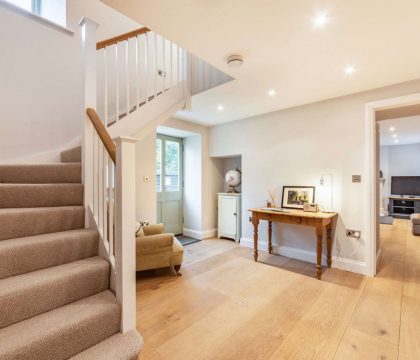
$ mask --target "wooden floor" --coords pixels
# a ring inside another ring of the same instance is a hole
[[[207,240],[185,247],[185,260],[180,278],[163,271],[139,274],[137,284],[137,317],[138,329],[144,338],[145,344],[141,358],[145,360],[254,359],[382,359],[420,359],[420,237],[410,236],[407,220],[396,220],[393,225],[381,225],[382,257],[376,278],[368,278],[348,272],[331,269],[326,269],[321,282],[315,279],[314,265],[279,256],[260,253],[261,262],[254,263],[250,249],[242,248],[228,240]]]

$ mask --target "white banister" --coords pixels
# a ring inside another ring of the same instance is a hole
[[[98,52],[99,59],[98,63],[102,68],[98,72],[99,76],[105,78],[97,84],[101,84],[98,90],[98,99],[104,112],[104,122],[106,126],[110,126],[139,108],[151,99],[155,99],[169,89],[186,80],[186,55],[185,50],[154,32],[148,30],[139,34],[128,35],[122,40],[117,40],[100,46]],[[139,46],[139,41],[142,41],[142,46]]]
[[[97,66],[96,33],[97,24],[85,18],[81,21],[82,47],[85,79],[84,88],[86,114],[83,117],[82,154],[83,181],[85,189],[84,203],[86,210],[86,227],[98,229],[100,240],[100,255],[107,259],[111,266],[111,285],[121,306],[121,332],[125,333],[136,328],[136,267],[134,226],[135,222],[135,145],[136,139],[126,138],[116,138],[116,145],[107,131],[106,126],[99,117],[95,109],[97,105],[97,88],[96,84]],[[116,44],[115,55],[116,79],[118,84],[118,44]],[[105,75],[105,86],[108,85],[108,75],[110,67],[97,72]],[[127,56],[125,60],[126,69],[128,73],[129,55],[127,40]],[[109,106],[106,102],[104,117],[108,118]],[[117,87],[116,96],[117,102],[115,107],[119,108],[119,92]],[[129,113],[129,88],[127,90],[127,113]],[[104,54],[100,54],[106,62],[106,48]],[[104,93],[108,98],[106,89]],[[119,116],[117,111],[116,120]],[[129,80],[127,77],[127,88]]]
[[[123,333],[136,327],[136,268],[135,255],[136,251],[135,230],[135,164],[135,145],[137,139],[122,137],[116,139],[117,150],[116,169],[116,214],[115,218],[116,222],[115,240],[116,282],[116,296],[122,306],[122,315],[121,330]]]

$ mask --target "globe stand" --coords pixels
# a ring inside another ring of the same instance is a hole
[[[237,188],[233,186],[229,186],[229,188],[227,192],[228,193],[240,193],[235,189]]]

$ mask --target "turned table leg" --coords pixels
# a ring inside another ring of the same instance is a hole
[[[259,219],[255,216],[252,217],[252,222],[254,226],[254,260],[257,261],[258,259],[258,231]]]
[[[317,224],[316,228],[317,244],[317,260],[316,269],[317,277],[320,281],[321,278],[322,270],[321,262],[322,264],[322,251],[323,233],[323,229],[322,225]]]
[[[331,268],[332,260],[332,226],[333,225],[329,224],[326,230],[327,230],[326,234],[327,238],[327,265],[330,269]]]
[[[270,255],[272,252],[272,221],[268,221],[268,251]]]

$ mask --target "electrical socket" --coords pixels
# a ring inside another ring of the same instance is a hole
[[[348,237],[352,237],[358,239],[361,237],[361,231],[357,230],[354,230],[346,229],[346,236]]]

